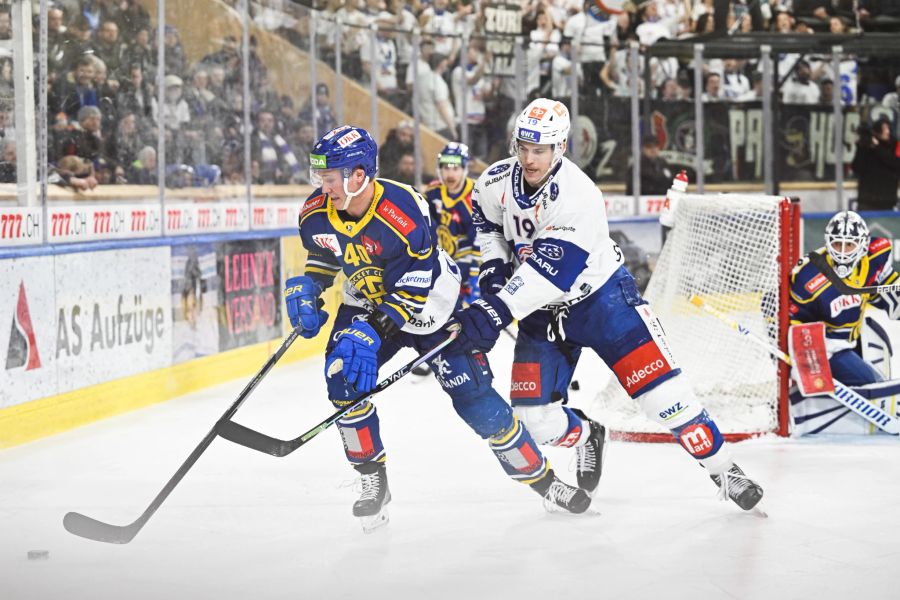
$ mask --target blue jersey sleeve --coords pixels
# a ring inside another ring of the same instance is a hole
[[[333,284],[336,276],[341,270],[341,266],[334,252],[340,252],[340,247],[335,236],[329,232],[325,215],[326,211],[326,196],[317,190],[304,204],[299,217],[299,228],[302,245],[308,254],[305,266],[304,273],[315,281],[325,290]]]

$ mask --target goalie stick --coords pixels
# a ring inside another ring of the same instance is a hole
[[[335,423],[346,414],[352,411],[376,394],[382,392],[417,366],[427,361],[456,339],[461,329],[459,324],[454,323],[447,328],[449,334],[447,338],[427,352],[408,363],[378,383],[374,390],[360,395],[345,407],[341,408],[312,428],[296,438],[289,440],[282,440],[274,438],[225,418],[221,419],[215,427],[218,435],[237,444],[277,457],[284,457],[301,447],[317,435]]]
[[[75,535],[96,541],[119,544],[127,544],[134,538],[216,437],[215,425],[206,435],[183,463],[173,477],[168,481],[146,509],[134,522],[123,526],[106,523],[76,512],[69,512],[64,516],[63,523],[66,530]],[[278,349],[243,389],[235,402],[225,412],[219,420],[226,420],[233,416],[255,388],[287,350],[299,335],[299,329],[294,329]]]
[[[817,252],[811,252],[808,256],[808,261],[821,272],[835,288],[839,292],[844,295],[867,294],[878,294],[886,292],[900,292],[900,283],[872,286],[852,286],[836,274],[824,255]]]
[[[835,379],[835,392],[828,395],[864,419],[889,434],[898,435],[900,428],[897,419],[886,413],[854,391]],[[747,328],[738,322],[733,320],[720,311],[708,305],[703,299],[696,295],[692,295],[689,299],[690,303],[719,319],[737,332],[769,351],[769,353],[783,361],[789,365],[793,365],[790,356],[777,347],[753,333]]]

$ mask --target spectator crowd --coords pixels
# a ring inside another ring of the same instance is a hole
[[[509,121],[517,101],[542,96],[568,98],[573,78],[584,100],[629,96],[630,58],[623,45],[635,39],[645,48],[663,39],[680,39],[721,30],[805,34],[900,30],[900,0],[648,0],[644,2],[577,0],[327,0],[317,3],[316,49],[318,58],[335,65],[339,47],[343,74],[370,86],[372,78],[380,96],[412,115],[412,85],[423,125],[453,141],[460,139],[460,121],[465,120],[472,154],[488,161],[505,155]],[[157,36],[148,11],[136,0],[51,0],[48,15],[48,155],[61,179],[102,183],[156,183],[157,136],[164,136],[167,184],[180,185],[244,182],[243,89],[240,42],[231,35],[217,41],[218,49],[189,62],[176,27],[165,27],[165,87],[162,103],[156,88]],[[318,135],[337,125],[329,86],[317,85],[315,101],[298,101],[275,92],[252,35],[250,43],[251,180],[255,183],[307,183],[306,155]],[[777,54],[782,102],[798,104],[829,104],[837,92],[846,104],[877,103],[900,109],[900,65],[875,64],[846,55],[835,74],[830,56]],[[762,97],[760,66],[756,60],[712,59],[702,65],[703,90],[693,90],[694,64],[673,58],[647,58],[641,54],[639,70],[649,69],[650,90],[640,81],[639,93],[663,101],[691,100],[696,92],[707,102],[753,101]],[[256,24],[307,50],[310,44],[308,8],[285,1],[250,4]],[[495,74],[498,49],[490,43],[492,12],[500,8],[513,15],[522,44],[522,78]],[[15,148],[11,119],[13,101],[12,60],[0,55],[0,180],[15,180]],[[381,160],[382,174],[413,183],[416,158],[412,143],[412,123],[405,121],[388,135]],[[9,5],[0,3],[0,40],[12,35]],[[417,54],[413,52],[413,28],[422,32]],[[39,21],[35,16],[33,38],[38,49]]]

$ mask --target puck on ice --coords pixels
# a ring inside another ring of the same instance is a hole
[[[570,388],[574,391],[579,391],[580,389],[580,385],[578,381],[577,380],[573,380],[570,384]]]
[[[49,559],[49,551],[45,550],[32,550],[27,552],[27,556],[28,560],[45,560]]]

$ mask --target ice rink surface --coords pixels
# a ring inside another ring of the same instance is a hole
[[[331,429],[286,458],[273,458],[217,439],[130,545],[116,546],[80,539],[63,530],[62,517],[70,509],[118,525],[135,520],[246,384],[240,380],[0,453],[0,600],[298,599],[307,598],[399,599],[662,598],[669,599],[900,598],[900,441],[883,436],[794,440],[765,437],[732,446],[739,464],[765,486],[768,520],[744,513],[733,504],[716,500],[716,487],[686,453],[673,444],[611,443],[602,483],[589,515],[546,514],[536,493],[507,479],[487,447],[456,415],[435,381],[401,381],[377,400],[389,462],[391,524],[367,536],[351,513],[354,472],[345,464],[337,430]],[[329,414],[319,359],[303,363],[277,366],[234,418],[276,437],[293,438]],[[587,405],[606,376],[589,360],[577,372],[583,389],[573,395],[573,405]],[[508,389],[510,344],[507,339],[492,355],[499,390]],[[569,451],[547,452],[559,475],[573,483]],[[33,550],[48,550],[48,559],[27,560]]]

